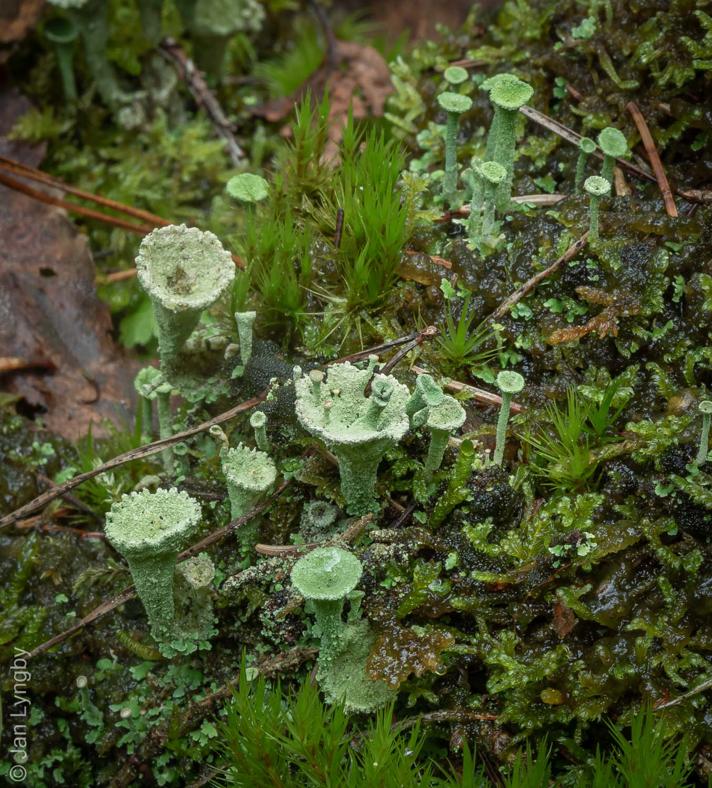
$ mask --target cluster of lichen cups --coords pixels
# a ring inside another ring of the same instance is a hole
[[[342,494],[349,514],[362,515],[379,510],[376,494],[377,469],[385,453],[402,439],[410,427],[426,426],[431,434],[430,448],[425,463],[425,475],[429,480],[441,464],[449,435],[465,421],[465,410],[451,397],[444,395],[430,375],[419,376],[412,397],[407,387],[391,376],[374,373],[378,358],[372,356],[363,370],[348,362],[330,366],[326,377],[317,369],[304,376],[299,368],[295,369],[296,411],[298,420],[308,432],[322,440],[338,459]]]

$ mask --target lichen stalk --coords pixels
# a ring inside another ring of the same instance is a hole
[[[709,450],[709,441],[710,429],[712,422],[712,401],[707,400],[700,402],[699,409],[702,413],[703,418],[699,446],[694,465],[701,466],[706,463]]]
[[[159,391],[156,397],[160,439],[165,439],[172,436],[172,415],[170,403],[171,399],[171,391]],[[172,446],[168,446],[162,450],[161,454],[165,472],[168,476],[172,476],[174,471],[174,455]]]
[[[459,114],[452,112],[447,113],[445,140],[445,169],[443,181],[443,196],[449,206],[453,204],[457,190],[457,137],[459,125]]]
[[[429,447],[424,466],[426,479],[431,479],[433,475],[440,467],[446,450],[448,445],[449,435],[449,430],[440,430],[432,429]]]
[[[502,402],[499,413],[496,430],[496,443],[494,457],[494,463],[500,467],[502,465],[506,443],[507,428],[509,419],[512,398],[512,394],[505,392],[501,392]]]

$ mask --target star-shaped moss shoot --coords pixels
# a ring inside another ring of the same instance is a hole
[[[605,127],[599,134],[597,140],[602,152],[604,156],[601,176],[612,184],[613,180],[613,172],[616,159],[625,156],[628,151],[628,147],[626,139],[621,131],[613,127]]]
[[[445,169],[443,181],[443,196],[447,205],[451,208],[455,208],[458,181],[457,158],[457,138],[460,115],[468,111],[472,105],[472,101],[469,97],[456,93],[447,91],[438,95],[437,99],[441,108],[446,111],[445,154]]]
[[[362,515],[379,509],[375,493],[378,465],[387,450],[397,444],[408,430],[409,422],[405,409],[409,394],[408,389],[393,377],[373,373],[378,359],[373,355],[364,370],[347,362],[330,366],[325,381],[322,373],[304,375],[300,373],[295,377],[297,419],[308,432],[322,440],[338,459],[342,493],[346,501],[346,509],[349,514]],[[366,393],[366,386],[372,382],[370,397]]]
[[[75,22],[67,17],[56,17],[45,22],[44,31],[45,36],[53,45],[61,77],[65,101],[71,105],[77,100],[76,85],[73,62],[77,38],[79,37],[79,28]]]
[[[227,483],[231,506],[231,515],[234,520],[250,511],[261,497],[268,492],[275,482],[277,473],[275,463],[265,452],[247,447],[239,443],[237,447],[228,449],[222,456],[222,467]]]
[[[575,193],[580,194],[582,190],[587,160],[590,155],[593,154],[597,147],[595,141],[587,137],[581,137],[578,144],[579,151],[576,164],[575,177]]]
[[[327,547],[317,548],[298,560],[291,571],[291,579],[294,586],[301,595],[312,603],[316,620],[321,633],[321,644],[319,658],[320,664],[328,664],[338,649],[339,639],[344,627],[341,617],[345,597],[357,586],[362,574],[362,564],[355,555],[338,547]]]
[[[494,464],[501,466],[503,461],[512,397],[523,390],[525,383],[523,376],[516,372],[512,371],[502,371],[497,375],[496,382],[501,393],[502,403],[499,414],[496,431],[496,444],[494,458]]]
[[[226,190],[229,195],[240,202],[249,206],[253,206],[267,198],[269,193],[269,184],[265,179],[258,175],[247,173],[242,173],[231,178],[227,183]]]
[[[596,241],[599,237],[599,203],[601,198],[609,195],[611,191],[611,183],[602,176],[589,176],[584,182],[584,190],[589,196],[589,240]]]
[[[173,489],[160,489],[153,493],[146,490],[125,495],[112,506],[106,517],[105,535],[108,541],[127,561],[138,594],[147,613],[153,637],[160,642],[169,642],[181,636],[176,623],[174,592],[174,575],[178,553],[186,547],[198,528],[201,517],[200,504],[184,492]]]
[[[443,75],[446,81],[451,85],[458,85],[467,81],[469,75],[465,68],[458,66],[451,66],[446,68]]]
[[[176,370],[178,355],[186,340],[198,323],[201,312],[220,298],[233,281],[235,269],[231,256],[214,234],[182,225],[170,225],[152,231],[141,243],[136,261],[139,282],[151,299],[158,327],[161,367],[169,376]]]
[[[528,102],[533,94],[533,88],[527,83],[510,74],[500,74],[485,81],[481,87],[489,91],[489,97],[494,109],[494,117],[489,131],[485,158],[489,161],[494,161],[506,170],[506,177],[498,186],[496,192],[496,202],[497,210],[504,211],[510,206],[516,142],[516,124],[520,108]]]
[[[709,441],[710,427],[712,420],[712,401],[708,400],[703,400],[698,404],[698,409],[702,416],[703,420],[699,447],[695,462],[696,466],[701,466],[705,464],[709,451]]]
[[[425,477],[428,481],[439,468],[443,459],[450,435],[462,426],[466,417],[466,412],[459,402],[449,395],[444,395],[439,404],[428,409],[428,416],[425,425],[430,433],[430,441],[429,448],[425,463]]]
[[[156,399],[159,427],[159,435],[162,440],[172,436],[171,396],[176,392],[161,370],[154,367],[146,367],[139,372],[134,381],[134,387],[141,398],[142,408],[142,425],[150,435],[152,416],[151,402]],[[169,445],[161,453],[166,474],[170,476],[173,472],[173,448]]]

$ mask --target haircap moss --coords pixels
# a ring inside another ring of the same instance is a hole
[[[232,197],[242,202],[254,204],[267,198],[269,191],[269,184],[265,179],[258,175],[247,173],[243,173],[232,177],[227,183],[226,188],[227,193]]]
[[[315,549],[296,562],[291,573],[292,582],[302,596],[310,600],[336,601],[342,599],[355,588],[361,577],[363,569],[361,562],[355,555],[338,547],[333,546]]]
[[[463,84],[468,78],[468,73],[466,69],[460,66],[450,66],[445,69],[443,75],[446,81],[453,85]]]

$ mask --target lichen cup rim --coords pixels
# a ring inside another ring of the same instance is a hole
[[[462,84],[467,80],[469,75],[466,69],[460,66],[453,65],[446,68],[443,73],[444,77],[449,84],[456,85]]]
[[[236,447],[228,449],[223,458],[222,467],[225,477],[228,482],[248,491],[258,493],[264,492],[276,481],[277,471],[273,461],[268,454],[257,449],[251,449],[241,444]],[[234,466],[230,463],[234,461],[239,464]]]
[[[504,181],[507,176],[507,169],[497,162],[493,161],[481,162],[478,168],[481,175],[491,184],[496,185]]]
[[[526,104],[532,96],[534,91],[533,87],[519,78],[510,75],[513,79],[507,79],[503,78],[494,82],[489,91],[490,100],[499,107],[506,110],[517,110]],[[504,77],[508,75],[501,75]]]
[[[438,103],[442,109],[448,112],[460,114],[468,111],[472,106],[472,99],[467,96],[449,91],[445,91],[437,96]]]
[[[44,26],[44,34],[47,39],[53,43],[60,44],[67,44],[76,41],[80,33],[79,28],[72,19],[66,16],[60,16],[47,20]]]
[[[597,146],[596,141],[589,137],[584,136],[579,139],[578,146],[580,150],[587,154],[591,154],[595,151]]]
[[[698,411],[703,414],[706,415],[712,414],[712,400],[701,400],[698,404]]]
[[[589,195],[597,197],[603,197],[610,193],[611,189],[611,185],[607,179],[597,175],[591,175],[584,182],[584,189]]]
[[[137,276],[141,285],[151,298],[157,300],[167,311],[176,312],[186,309],[202,310],[214,303],[226,290],[234,279],[235,267],[231,255],[212,232],[180,224],[157,228],[147,235],[141,242],[136,259]],[[171,290],[176,286],[169,281],[171,276],[175,276],[179,267],[189,278],[190,290],[184,293],[178,293]],[[166,265],[166,259],[173,259],[175,263]]]
[[[628,151],[628,147],[626,139],[622,132],[617,128],[608,126],[604,128],[599,134],[597,138],[598,144],[605,155],[612,156],[617,158],[623,156]]]
[[[361,577],[363,570],[362,562],[349,551],[335,546],[317,548],[298,560],[291,571],[291,579],[294,586],[305,598],[320,601],[336,601],[343,598],[355,588]]]
[[[153,492],[146,490],[126,494],[112,506],[106,516],[105,534],[110,543],[121,553],[127,557],[157,556],[161,553],[180,550],[199,525],[202,514],[200,504],[183,490],[161,488]],[[159,507],[162,513],[152,512],[150,507]],[[165,518],[170,518],[163,522],[156,522]]]
[[[256,174],[250,173],[241,173],[230,178],[225,187],[228,194],[233,198],[242,202],[249,203],[257,203],[267,198],[269,193],[269,183],[262,177]]]
[[[515,394],[521,392],[523,389],[525,384],[525,380],[523,376],[515,371],[506,370],[498,373],[496,380],[497,385],[500,390],[501,391],[508,394]]]
[[[439,404],[429,410],[426,426],[432,430],[453,431],[460,428],[464,423],[466,419],[466,412],[460,403],[453,397],[445,395]]]

